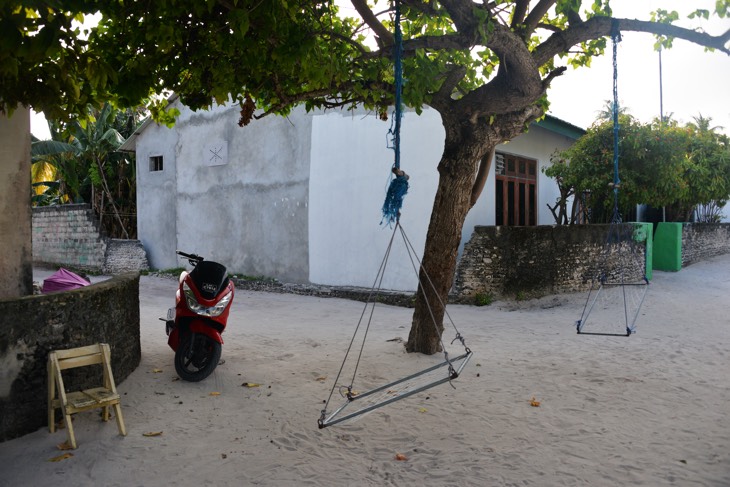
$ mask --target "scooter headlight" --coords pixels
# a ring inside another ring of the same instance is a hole
[[[221,299],[215,306],[209,307],[200,304],[197,300],[194,293],[187,283],[183,283],[183,289],[187,305],[189,309],[199,315],[210,317],[216,317],[222,314],[232,299],[232,294],[230,291],[225,295]]]

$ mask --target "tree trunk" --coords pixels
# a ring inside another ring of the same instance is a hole
[[[471,196],[481,159],[497,144],[487,142],[486,130],[463,122],[450,128],[445,120],[446,136],[444,153],[438,167],[439,180],[424,250],[412,326],[406,346],[407,351],[431,354],[441,351],[441,336],[444,330],[443,319],[449,291],[452,285],[463,225],[471,205]]]
[[[452,286],[464,221],[472,204],[472,193],[479,182],[477,175],[482,158],[500,143],[511,139],[525,131],[525,127],[542,115],[542,109],[537,106],[529,106],[520,111],[499,115],[490,123],[484,119],[473,120],[468,117],[469,107],[454,108],[451,104],[445,103],[438,108],[446,134],[444,152],[438,167],[439,181],[426,240],[412,325],[406,347],[406,351],[432,354],[441,350],[441,336],[444,330],[443,321],[449,291]]]

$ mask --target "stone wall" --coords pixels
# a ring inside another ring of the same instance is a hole
[[[149,266],[146,253],[142,244],[139,240],[109,239],[107,242],[107,246],[103,268],[103,273],[113,275],[123,272],[133,270],[148,270]]]
[[[98,222],[94,213],[87,204],[65,205],[33,208],[32,224],[33,242],[33,260],[35,264],[50,264],[63,265],[82,270],[112,274],[128,271],[149,269],[146,254],[142,245],[138,240],[128,240],[108,239],[101,233]]]
[[[730,224],[726,223],[685,223],[682,228],[681,258],[683,267],[702,260],[719,255],[730,253]]]
[[[576,225],[570,226],[554,225],[530,227],[476,226],[457,267],[454,289],[456,295],[463,299],[483,294],[513,298],[517,296],[527,298],[559,293],[582,291],[586,290],[595,272],[597,258],[604,249],[610,225]],[[647,246],[643,242],[637,246],[637,253],[634,257],[642,266]],[[651,232],[646,231],[651,224],[640,224],[643,231],[637,233],[637,238],[651,238]],[[650,277],[651,269],[645,270]]]
[[[119,384],[139,365],[141,357],[139,289],[139,273],[122,274],[106,281],[68,292],[24,297],[12,300],[0,300],[0,441],[11,439],[47,426],[47,357],[50,350],[72,348],[102,342],[110,343],[114,378]],[[64,380],[69,377],[69,388],[80,388],[88,383],[88,372],[93,372],[94,367],[87,367],[67,376],[64,372]]]

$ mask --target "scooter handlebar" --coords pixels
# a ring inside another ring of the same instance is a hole
[[[204,260],[204,258],[198,255],[194,254],[189,254],[179,250],[176,250],[176,254],[177,254],[188,259],[191,265],[195,265],[200,262]]]

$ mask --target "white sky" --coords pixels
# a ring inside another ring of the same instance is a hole
[[[662,80],[664,116],[669,115],[683,123],[692,122],[692,117],[701,115],[712,119],[712,125],[724,127],[723,132],[730,135],[730,56],[717,52],[704,52],[704,48],[681,40],[675,40],[673,49],[662,51]],[[642,33],[624,33],[618,52],[618,89],[620,106],[646,124],[660,115],[660,98],[659,55],[653,48],[654,36]],[[550,114],[587,129],[612,96],[612,65],[610,44],[605,56],[593,60],[590,68],[568,69],[564,75],[554,80],[549,95],[551,103]],[[659,8],[678,11],[682,19],[695,8],[713,9],[715,0],[612,0],[611,5],[615,17],[649,20],[649,13]],[[715,18],[710,21],[680,21],[679,25],[694,27],[701,25],[712,35],[721,34],[730,27],[730,19]],[[43,115],[33,114],[31,118],[31,132],[41,139],[50,137]],[[350,5],[343,0],[337,0],[339,4]]]

